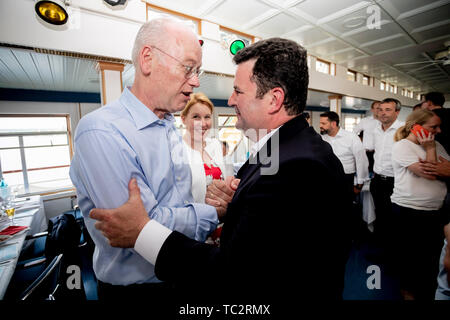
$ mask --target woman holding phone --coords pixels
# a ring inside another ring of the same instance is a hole
[[[393,244],[396,250],[396,265],[400,278],[400,285],[404,299],[421,299],[432,300],[437,286],[437,278],[440,252],[442,247],[444,222],[442,208],[447,191],[445,182],[438,179],[438,177],[424,172],[420,165],[420,160],[425,160],[429,162],[437,162],[440,155],[449,161],[450,157],[440,143],[434,140],[435,134],[439,133],[441,120],[436,114],[429,110],[421,109],[413,112],[409,115],[404,126],[400,127],[395,134],[392,152],[392,161],[394,172],[394,189],[391,199],[394,224],[392,232]]]

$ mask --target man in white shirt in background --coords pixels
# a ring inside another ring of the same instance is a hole
[[[371,110],[372,116],[362,118],[360,122],[355,126],[353,132],[358,135],[363,132],[362,142],[369,162],[369,174],[372,178],[373,172],[374,156],[373,133],[375,128],[379,123],[377,114],[377,110],[380,104],[380,101],[374,101],[371,106]]]
[[[362,188],[365,181],[369,179],[368,172],[368,160],[363,145],[357,135],[351,132],[344,130],[339,127],[339,118],[338,114],[332,111],[331,111],[320,114],[320,132],[324,141],[328,142],[332,147],[334,154],[338,157],[342,164],[350,187],[356,194],[359,193]],[[355,174],[356,176],[356,186],[355,183]]]
[[[404,122],[397,120],[399,114],[401,105],[398,100],[391,98],[385,98],[380,104],[378,111],[378,117],[379,123],[375,128],[373,132],[374,144],[374,176],[370,184],[370,189],[373,199],[375,207],[376,217],[374,224],[374,231],[375,235],[380,241],[380,245],[387,244],[388,236],[388,228],[390,224],[391,202],[390,196],[392,195],[394,184],[394,176],[392,162],[392,147],[394,143],[394,135],[398,128],[404,125]]]
[[[340,128],[339,125],[339,115],[333,111],[329,111],[324,113],[320,114],[320,132],[324,141],[328,142],[331,146],[335,155],[338,157],[343,166],[346,178],[347,185],[353,195],[353,204],[352,223],[354,224],[352,230],[355,232],[354,239],[358,238],[362,225],[363,228],[362,213],[357,204],[359,198],[358,196],[363,186],[365,181],[369,180],[368,161],[363,145],[357,135],[353,133]]]

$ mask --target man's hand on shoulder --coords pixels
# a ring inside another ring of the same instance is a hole
[[[129,194],[129,198],[127,202],[120,207],[113,209],[100,209],[96,208],[91,210],[89,215],[93,219],[98,220],[95,224],[96,228],[101,231],[104,236],[109,240],[110,245],[114,247],[133,248],[138,237],[141,231],[150,219],[141,199],[140,192],[136,179],[132,178],[128,184]]]

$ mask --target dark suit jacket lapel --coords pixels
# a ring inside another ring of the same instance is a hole
[[[278,153],[279,161],[281,161],[281,156],[280,147],[283,142],[292,138],[300,131],[308,126],[306,121],[302,115],[300,115],[292,119],[284,124],[265,144],[257,154],[256,158],[251,158],[242,166],[237,175],[238,178],[241,179],[239,186],[233,198],[238,198],[240,192],[249,182],[252,178],[262,166],[271,166],[271,153]],[[271,146],[274,141],[278,142],[272,149]],[[261,152],[261,150],[265,150],[265,152]],[[276,139],[273,138],[277,135]]]

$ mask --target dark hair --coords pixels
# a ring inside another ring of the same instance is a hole
[[[251,78],[257,85],[257,92],[256,97],[261,98],[270,90],[277,87],[281,87],[284,91],[285,95],[283,105],[289,115],[298,115],[305,109],[306,105],[307,94],[309,78],[307,62],[307,52],[304,48],[294,41],[280,38],[268,38],[270,39],[261,40],[239,51],[233,59],[236,64],[242,63],[252,59],[256,59],[253,69],[253,74]]]
[[[304,117],[306,120],[310,119],[310,116],[309,112],[303,112]]]
[[[330,122],[336,122],[336,125],[339,126],[339,116],[336,112],[330,111],[328,111],[321,114],[320,113],[320,117],[327,117]]]
[[[380,101],[373,101],[371,105],[371,109],[373,109],[374,108],[376,104],[380,104]]]
[[[395,109],[396,111],[400,110],[401,106],[401,102],[398,100],[394,98],[386,98],[380,102],[380,104],[389,103],[394,103],[395,105]]]
[[[431,101],[435,106],[439,106],[443,107],[443,106],[445,102],[445,98],[443,94],[439,92],[430,92],[426,94],[425,95],[425,101]]]

